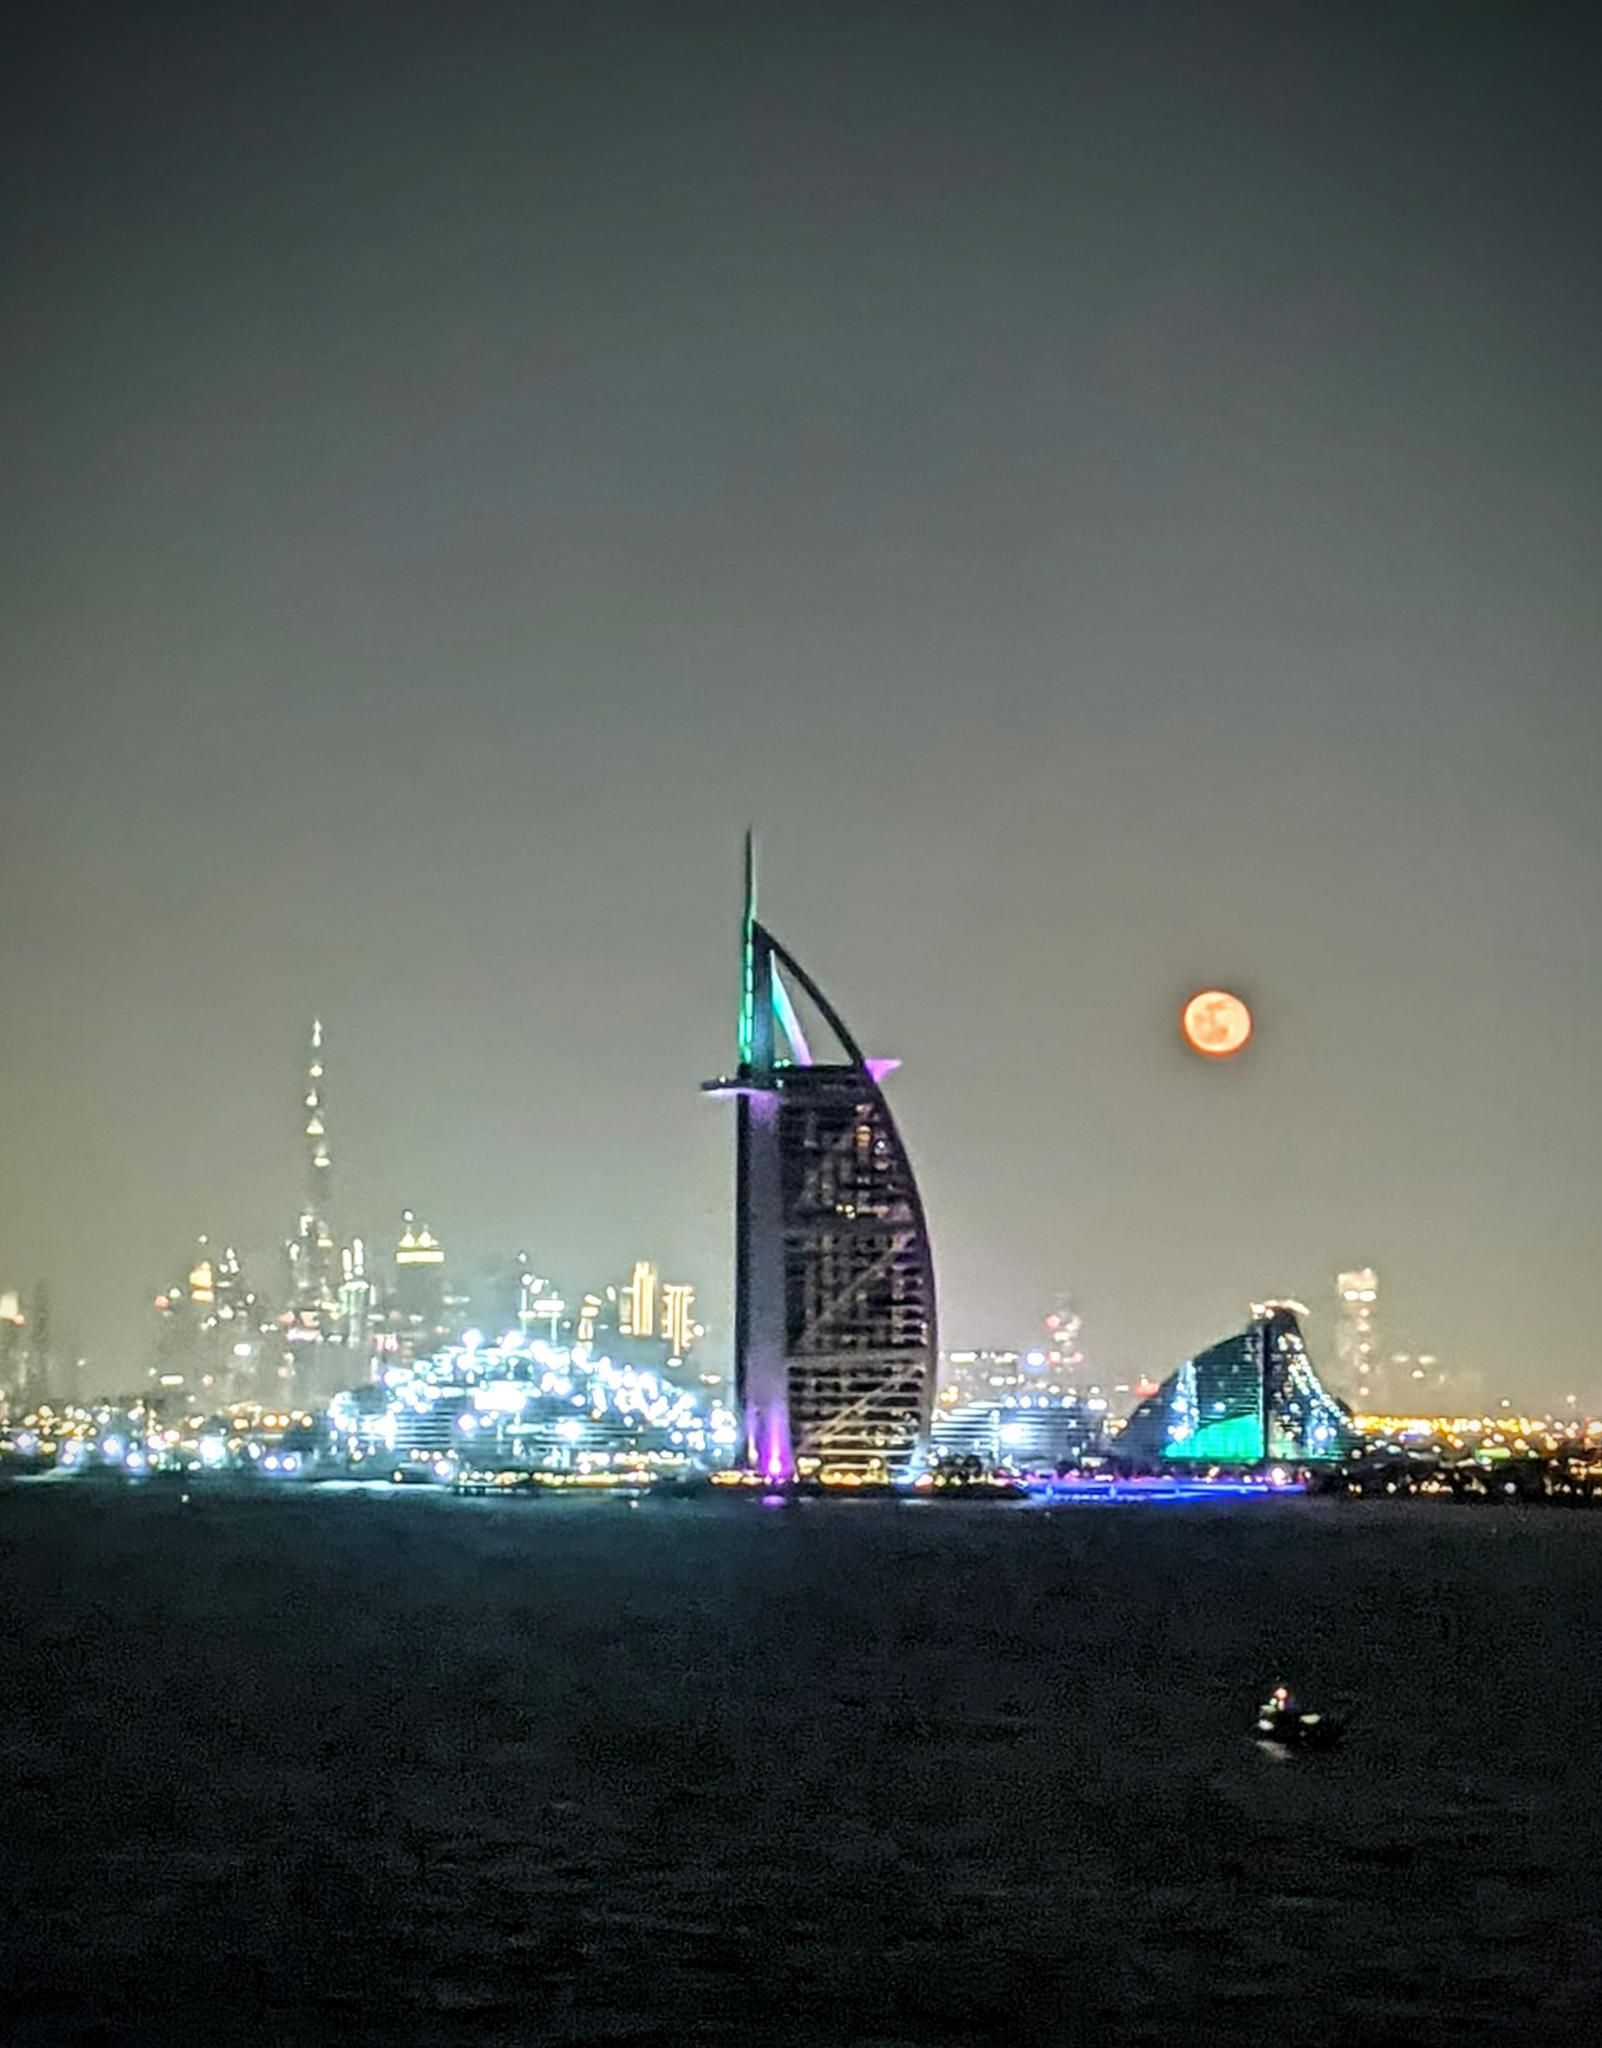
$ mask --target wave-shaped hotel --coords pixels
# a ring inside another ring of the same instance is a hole
[[[1116,1443],[1116,1462],[1126,1467],[1255,1467],[1267,1461],[1309,1466],[1337,1463],[1351,1451],[1356,1440],[1349,1409],[1323,1383],[1312,1363],[1294,1306],[1277,1302],[1257,1304],[1249,1324],[1183,1363],[1134,1412]]]

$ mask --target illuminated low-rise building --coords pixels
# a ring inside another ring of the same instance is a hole
[[[1041,1347],[1021,1351],[1002,1348],[954,1350],[941,1355],[936,1414],[971,1402],[998,1401],[1012,1394],[1086,1399],[1100,1404],[1099,1412],[1133,1391],[1139,1397],[1156,1390],[1152,1381],[1133,1388],[1127,1383],[1087,1379],[1082,1358],[1071,1367],[1060,1357]]]
[[[623,1466],[668,1472],[727,1460],[736,1436],[732,1414],[644,1367],[591,1353],[587,1346],[558,1347],[511,1332],[500,1344],[486,1344],[470,1332],[467,1340],[423,1361],[386,1368],[381,1385],[341,1393],[330,1405],[329,1421],[355,1463],[443,1480],[464,1470],[513,1465],[537,1471],[580,1471]]]
[[[1099,1447],[1106,1405],[1103,1400],[1094,1408],[1077,1397],[1057,1394],[1010,1393],[996,1400],[978,1400],[936,1409],[931,1428],[930,1447],[931,1460],[960,1456],[977,1457],[987,1469],[1010,1468],[1022,1473],[1052,1472],[1063,1466],[1076,1464]]]

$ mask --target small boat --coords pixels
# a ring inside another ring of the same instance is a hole
[[[1331,1749],[1339,1743],[1344,1733],[1344,1723],[1315,1712],[1301,1711],[1286,1686],[1275,1687],[1267,1700],[1259,1707],[1255,1732],[1258,1740],[1285,1748],[1319,1750]]]

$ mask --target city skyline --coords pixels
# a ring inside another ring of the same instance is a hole
[[[201,1229],[189,1242],[189,1254],[210,1264],[219,1255],[239,1281],[239,1245],[244,1245],[244,1266],[253,1277],[271,1276],[260,1290],[252,1289],[251,1299],[260,1305],[277,1304],[299,1312],[311,1325],[339,1308],[343,1295],[338,1278],[342,1258],[344,1279],[349,1284],[354,1247],[357,1278],[375,1283],[377,1296],[395,1299],[389,1274],[420,1263],[442,1271],[447,1261],[445,1245],[413,1207],[402,1207],[374,1231],[368,1216],[353,1224],[332,1189],[334,1164],[325,1095],[324,1028],[321,1016],[313,1018],[310,1033],[310,1067],[303,1077],[308,1090],[302,1101],[300,1156],[302,1189],[298,1221],[292,1230],[260,1244]],[[1368,1338],[1373,1329],[1375,1272],[1369,1269],[1333,1273],[1332,1309],[1297,1307],[1324,1339],[1321,1348],[1342,1392],[1359,1407],[1377,1405],[1369,1396],[1383,1390],[1393,1407],[1405,1394],[1413,1354],[1390,1353],[1379,1383],[1370,1385]],[[639,1317],[643,1333],[693,1328],[702,1361],[732,1371],[737,1314],[731,1289],[728,1326],[708,1332],[693,1317],[701,1283],[664,1282],[660,1268],[636,1257],[618,1268],[619,1278],[613,1289],[620,1333],[632,1335],[631,1318]],[[131,1312],[118,1315],[110,1352],[86,1360],[92,1370],[116,1360],[108,1390],[119,1367],[136,1379],[149,1354],[160,1349],[148,1326],[148,1308],[165,1311],[170,1287],[151,1297],[147,1288]],[[1024,1348],[1053,1342],[1051,1313],[1034,1322],[1030,1306],[1014,1302],[1000,1329],[959,1337],[954,1347],[941,1346],[941,1358],[952,1348],[961,1356],[971,1344]],[[475,1243],[464,1253],[458,1245],[452,1262],[454,1284],[484,1283],[493,1270],[521,1265],[533,1274],[529,1253],[501,1240]],[[1100,1391],[1120,1383],[1131,1384],[1183,1361],[1150,1359],[1129,1364],[1080,1359],[1076,1378]],[[1483,1390],[1475,1373],[1429,1353],[1421,1362],[1434,1371],[1411,1373],[1414,1380],[1429,1380],[1437,1393],[1459,1385],[1476,1398]],[[779,981],[776,961],[768,970],[778,984],[773,1000],[773,1020],[782,1032],[792,1025],[803,1047],[807,1045],[793,999]],[[4,1293],[8,1314],[20,1312],[28,1295],[42,1287],[50,1294],[56,1283],[46,1275]],[[740,991],[740,1053],[746,1059],[752,994],[743,978]],[[321,1260],[327,1275],[310,1285],[307,1279],[308,1251]],[[876,1079],[901,1064],[897,1059],[868,1061]],[[562,1304],[580,1313],[600,1296],[589,1296]],[[747,833],[747,887],[752,887],[753,841]],[[747,914],[746,930],[760,933],[764,946],[779,951]],[[732,1083],[704,1084],[708,1092],[739,1092]],[[540,1285],[559,1292],[563,1281],[548,1273]],[[1351,1336],[1354,1327],[1362,1331],[1362,1367]],[[720,1290],[715,1278],[704,1288],[705,1297],[716,1301]],[[1360,1287],[1365,1289],[1356,1324],[1351,1319]],[[815,1035],[820,1021],[830,1030],[830,1020],[815,1018],[807,1030]],[[598,1271],[594,1258],[578,1261],[588,1271]],[[70,1316],[62,1318],[70,1332],[77,1328]],[[1058,1295],[1058,1311],[1069,1297]],[[1076,1336],[1079,1318],[1072,1316]]]
[[[0,807],[0,935],[6,974],[0,1089],[0,1288],[50,1280],[55,1315],[98,1358],[199,1231],[267,1250],[304,1176],[284,1110],[302,1019],[319,1013],[348,1057],[337,1111],[346,1213],[379,1221],[414,1203],[453,1243],[525,1245],[559,1273],[626,1272],[640,1250],[705,1283],[704,1320],[729,1328],[727,1129],[696,1089],[725,1033],[727,846],[749,819],[762,836],[775,916],[869,1043],[905,1057],[895,1090],[935,1241],[946,1342],[997,1343],[1066,1281],[1109,1381],[1168,1369],[1270,1292],[1308,1300],[1325,1363],[1336,1272],[1383,1275],[1385,1340],[1522,1399],[1602,1398],[1590,1275],[1602,1254],[1594,1021],[1600,1004],[1595,440],[1592,72],[1579,41],[1487,12],[1424,28],[1364,11],[1128,10],[856,12],[693,38],[646,10],[406,17],[357,4],[340,26],[217,9],[33,19],[14,57],[4,517],[6,803]],[[1179,1040],[1179,1006],[1205,987],[1238,992],[1256,1025],[1237,1058],[1205,1066]]]

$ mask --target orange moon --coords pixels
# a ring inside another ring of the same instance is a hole
[[[1181,1017],[1182,1032],[1188,1045],[1201,1056],[1214,1059],[1229,1058],[1241,1051],[1252,1035],[1253,1019],[1247,1004],[1234,993],[1218,989],[1208,989],[1193,995],[1185,1005]]]

